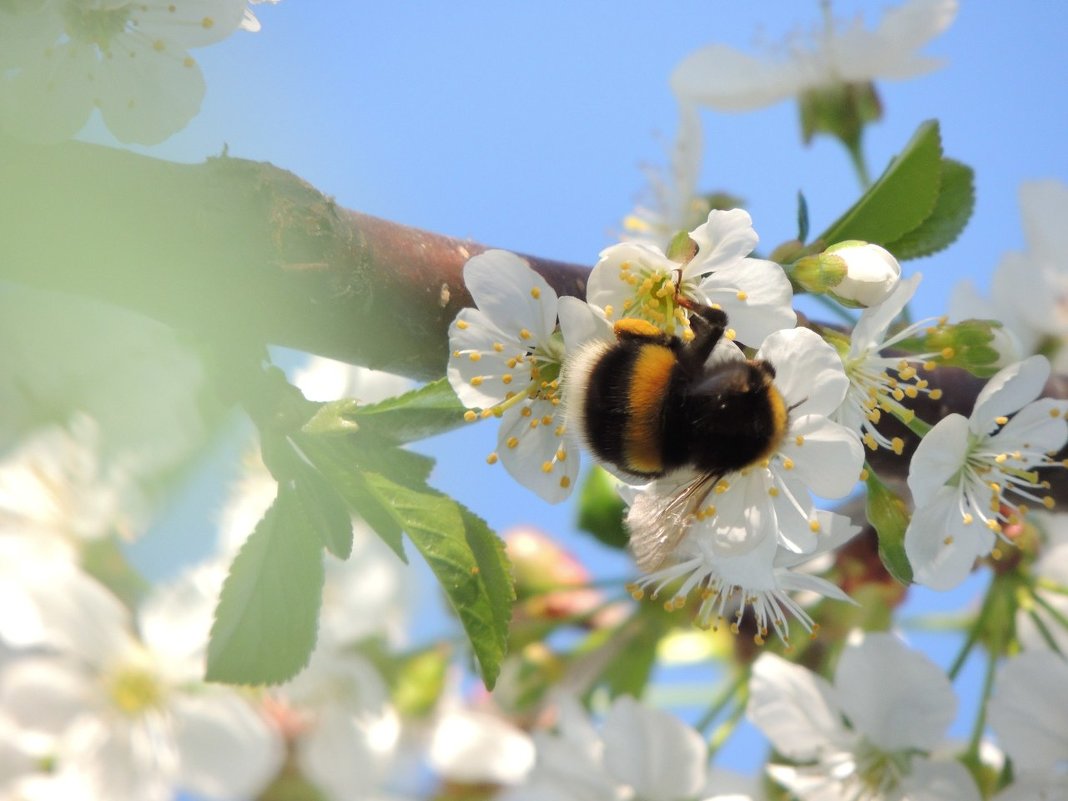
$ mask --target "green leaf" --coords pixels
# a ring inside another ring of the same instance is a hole
[[[968,223],[974,209],[975,198],[974,187],[974,171],[968,166],[951,159],[942,159],[942,177],[939,194],[933,210],[924,222],[897,240],[885,246],[901,261],[931,255],[944,249],[955,241]]]
[[[922,224],[934,210],[941,181],[942,149],[937,121],[927,121],[921,125],[901,154],[894,158],[881,176],[852,207],[828,228],[819,238],[826,245],[848,240],[860,240],[885,246],[899,239]]]
[[[665,620],[659,616],[641,614],[634,617],[631,622],[640,622],[644,624],[629,641],[626,648],[609,664],[602,676],[611,696],[630,695],[637,698],[642,696],[657,661],[657,645],[668,629]]]
[[[878,550],[880,558],[889,573],[902,584],[911,584],[914,575],[904,548],[904,537],[909,521],[909,516],[903,501],[882,482],[874,471],[869,466],[867,481],[867,497],[866,514],[878,536]]]
[[[296,496],[297,511],[303,514],[306,522],[315,532],[323,546],[338,558],[345,559],[351,554],[353,537],[351,516],[344,500],[334,489],[327,478],[300,452],[299,444],[291,438],[265,431],[261,436],[261,453],[272,474],[279,484],[292,489]]]
[[[422,439],[454,429],[465,424],[464,415],[466,410],[455,394],[446,377],[405,394],[373,404],[359,406],[346,412],[344,417],[396,444],[402,444]]]
[[[302,453],[326,478],[351,511],[359,515],[396,554],[402,561],[407,562],[402,539],[403,530],[390,510],[372,490],[367,479],[368,474],[382,475],[402,485],[424,485],[434,461],[427,457],[396,447],[367,431],[345,436],[302,432],[294,438]]]
[[[381,475],[368,473],[365,477],[369,488],[408,536],[430,566],[456,612],[470,640],[486,687],[492,689],[506,651],[508,627],[514,595],[503,545],[484,522],[452,499],[431,489],[403,486]]]
[[[315,643],[324,573],[320,540],[308,519],[301,499],[293,488],[281,486],[277,497],[235,558],[222,590],[209,640],[206,676],[208,680],[239,684],[275,684],[291,678],[306,664]]]
[[[593,467],[589,472],[583,485],[579,499],[577,524],[579,528],[592,534],[596,539],[609,546],[620,549],[625,549],[629,541],[629,535],[623,522],[625,511],[625,505],[615,489],[614,482],[607,472],[598,467]]]

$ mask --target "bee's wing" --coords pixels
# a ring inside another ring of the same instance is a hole
[[[665,564],[674,553],[686,532],[697,510],[707,497],[720,475],[712,473],[703,473],[678,487],[673,493],[663,495],[652,492],[643,492],[634,499],[627,516],[627,523],[630,533],[629,545],[639,568],[646,573],[657,570]]]

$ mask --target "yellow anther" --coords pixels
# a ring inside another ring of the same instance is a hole
[[[513,379],[513,375],[505,373],[501,377],[502,383],[506,384],[506,385],[511,383]]]
[[[561,477],[559,484],[561,488],[566,488],[570,487],[571,480],[567,475]]]
[[[1043,505],[1046,509],[1051,510],[1055,507],[1055,499],[1051,496],[1045,496],[1042,500]]]
[[[604,311],[607,318],[611,318],[614,313],[614,308],[611,304],[604,306]]]
[[[506,439],[506,446],[511,449],[516,448],[519,443],[518,437],[513,436]]]
[[[477,362],[481,360],[482,356],[480,352],[476,351],[472,351],[468,356],[469,360],[473,362]]]
[[[1057,408],[1058,407],[1054,407],[1049,410],[1049,414],[1052,418],[1056,418],[1060,417],[1061,413],[1061,409]]]
[[[526,406],[527,407],[523,407],[520,413],[522,417],[529,417],[532,415],[532,411],[530,407]]]
[[[896,455],[902,455],[904,447],[904,442],[902,438],[898,437],[894,437],[891,441],[891,448]]]
[[[795,438],[795,442],[797,446],[802,446],[804,443],[804,436],[799,434]]]
[[[737,335],[735,330],[729,327],[724,333],[725,338],[731,341],[735,340]]]
[[[519,331],[518,335],[520,339],[524,340],[531,339],[532,335],[530,331],[524,328]]]
[[[456,358],[460,357],[462,355],[460,350],[454,350],[452,351],[452,355],[455,359]]]
[[[457,319],[456,324],[457,328],[461,330],[466,330],[469,326],[468,321],[461,319]]]
[[[810,530],[814,533],[818,533],[821,529],[820,523],[817,519],[809,520],[809,526]]]
[[[941,399],[943,393],[941,389],[934,389],[930,391],[929,396],[932,400],[937,400]]]
[[[541,292],[539,287],[536,286],[531,288],[530,293],[532,298],[536,299],[540,299]]]
[[[788,457],[783,459],[783,468],[786,470],[792,470],[795,465],[792,459]]]
[[[486,458],[487,464],[492,465],[497,463],[499,458],[497,452],[489,453]]]
[[[941,355],[943,359],[950,360],[954,358],[955,354],[955,350],[951,347],[947,346],[941,350]]]
[[[768,489],[768,495],[771,497],[778,497],[779,493],[779,489],[773,486]]]
[[[995,422],[999,425],[1004,426],[1008,421],[1008,417],[1004,416],[1000,416],[995,418]]]
[[[987,528],[996,533],[1000,533],[1002,529],[1000,524],[996,519],[991,519],[987,521]]]
[[[544,473],[548,473],[551,472],[554,466],[554,462],[550,461],[546,461],[542,464],[541,468]]]
[[[905,394],[900,388],[896,388],[890,393],[894,400],[899,402],[903,400],[905,396]]]
[[[1007,461],[1009,455],[1005,453],[1001,453],[994,457],[996,458],[993,460],[998,464],[1002,464]]]
[[[862,468],[859,475],[859,481],[866,481],[869,477],[869,472],[866,468]]]
[[[476,387],[481,386],[484,380],[482,376],[475,376],[470,379],[471,386]]]
[[[953,535],[947,535],[943,540],[943,544],[946,546],[952,545],[954,541]]]
[[[471,410],[467,410],[464,414],[464,420],[468,422],[472,422],[478,419],[478,415],[475,411]]]
[[[742,291],[738,291],[736,295],[737,300],[743,302],[747,300],[748,296],[746,292]]]
[[[935,370],[937,366],[936,362],[932,361],[927,361],[922,364],[924,371],[931,371]]]
[[[566,431],[566,427],[562,424],[558,426],[554,429],[554,434],[559,437],[559,436],[563,436]]]
[[[562,448],[558,448],[555,454],[556,461],[562,461],[566,460],[566,451]]]
[[[962,522],[966,525],[972,524],[974,519],[972,513],[964,513],[962,516]]]

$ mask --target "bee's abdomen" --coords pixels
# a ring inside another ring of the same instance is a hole
[[[597,365],[590,380],[583,412],[585,433],[590,447],[598,457],[636,475],[653,477],[663,474],[666,469],[663,452],[664,418],[664,404],[677,362],[675,351],[662,343],[634,342],[633,346],[611,349]]]

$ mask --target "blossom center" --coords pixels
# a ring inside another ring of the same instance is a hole
[[[682,288],[680,272],[676,269],[665,270],[661,267],[650,267],[625,260],[619,267],[619,280],[630,287],[631,295],[623,301],[621,316],[647,320],[666,332],[674,332],[676,325],[682,325],[685,330],[689,330],[688,319],[683,309],[675,301]]]
[[[94,44],[107,54],[112,40],[125,30],[130,16],[130,5],[123,4],[108,8],[89,7],[83,0],[69,0],[63,7],[61,12],[66,24],[67,32],[74,41],[86,44]]]
[[[109,696],[118,710],[129,717],[136,717],[151,709],[161,707],[164,696],[164,688],[158,676],[146,668],[138,666],[125,666],[118,669],[107,681],[107,690]]]

